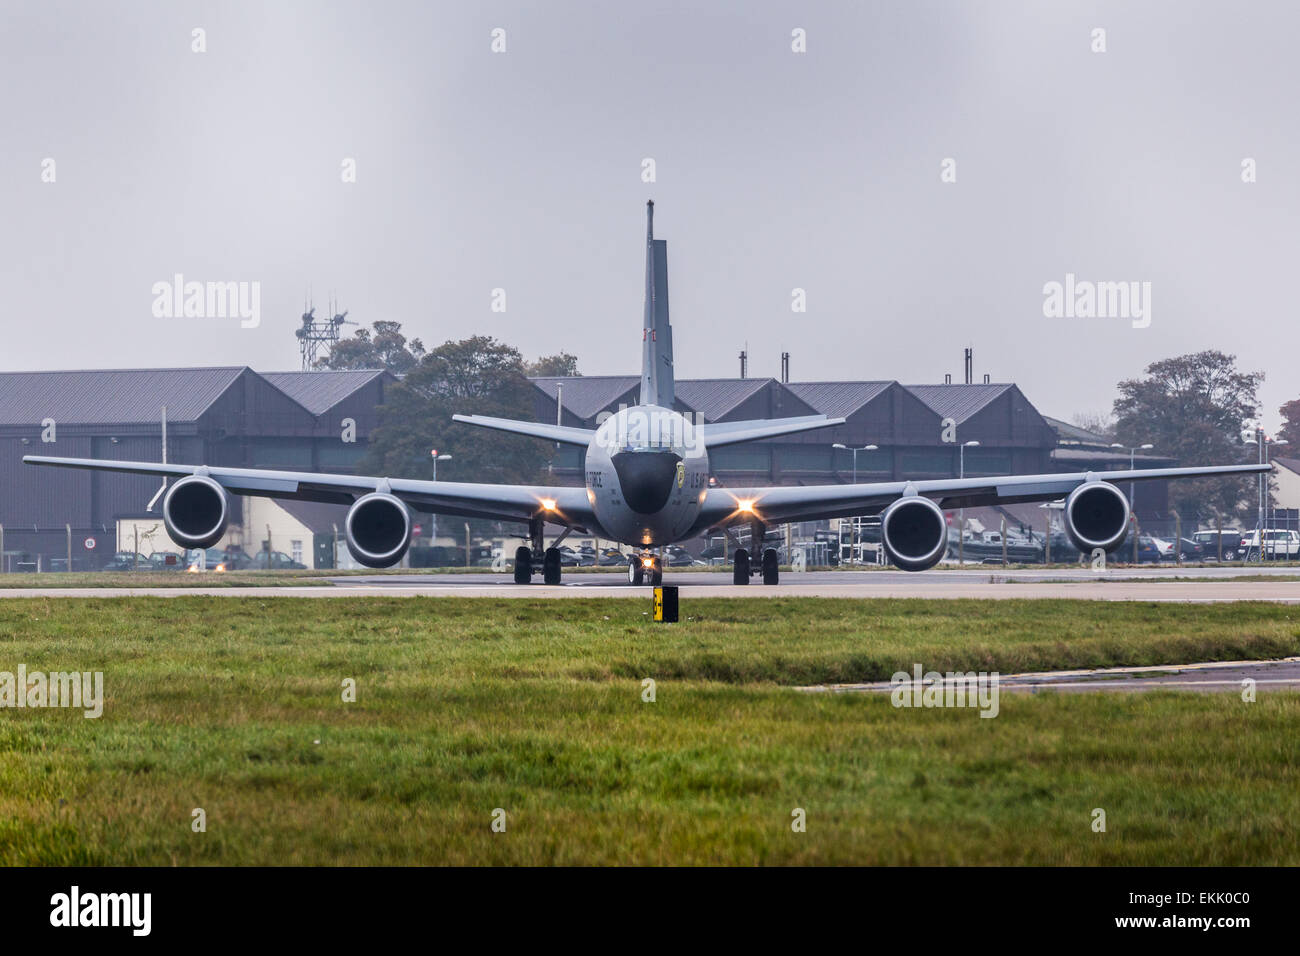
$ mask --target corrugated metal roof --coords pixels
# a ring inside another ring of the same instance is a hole
[[[959,423],[974,415],[1014,385],[1008,383],[996,384],[963,384],[946,385],[908,385],[904,387],[943,418],[950,418]]]
[[[161,407],[166,404],[169,422],[194,422],[248,369],[244,367],[218,367],[214,368],[0,372],[0,425],[35,425],[48,417],[60,424],[119,424],[158,423]]]
[[[309,410],[314,415],[319,416],[376,378],[385,374],[383,370],[317,370],[261,373],[263,378]]]
[[[847,418],[885,391],[894,383],[890,381],[862,382],[810,382],[790,383],[785,385],[791,392],[818,412],[833,418],[840,417]]]
[[[1104,447],[1109,447],[1112,443],[1112,439],[1070,423],[1047,416],[1043,416],[1044,420],[1057,432],[1058,440],[1066,440],[1083,444]]]
[[[703,415],[707,421],[719,421],[735,408],[775,380],[770,378],[738,379],[679,380],[676,384],[676,397],[693,411]]]
[[[636,389],[640,383],[640,376],[578,376],[574,377],[538,377],[530,380],[552,400],[556,397],[558,384],[564,384],[562,398],[564,409],[585,420],[614,405],[630,391]],[[638,400],[634,394],[628,404],[633,404]]]

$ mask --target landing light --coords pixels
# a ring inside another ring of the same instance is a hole
[[[653,568],[653,557],[643,557],[642,560],[643,567],[648,568]]]
[[[738,501],[737,505],[739,511],[746,513],[753,513],[755,502],[752,500],[747,499]]]
[[[555,511],[557,503],[555,499],[549,498],[543,498],[541,501],[542,508],[547,511]]]

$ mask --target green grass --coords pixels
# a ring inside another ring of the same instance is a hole
[[[101,720],[62,710],[0,710],[0,864],[867,863],[1297,864],[1300,855],[1300,694],[1264,691],[1249,705],[1234,694],[1004,694],[996,720],[966,710],[896,710],[885,695],[798,694],[789,684],[885,679],[899,669],[1016,670],[1300,655],[1300,609],[1268,604],[1194,606],[1068,601],[766,600],[686,599],[679,625],[651,624],[648,599],[506,600],[437,598],[323,600],[207,597],[0,601],[0,670],[103,670],[107,702]],[[357,680],[358,702],[342,703],[341,680]],[[1108,833],[1091,832],[1091,811],[1106,809]],[[189,829],[194,807],[207,810],[208,832]],[[796,806],[807,810],[807,833],[789,829]],[[491,832],[492,810],[507,810],[507,832]],[[643,703],[641,680],[657,681],[657,701]]]

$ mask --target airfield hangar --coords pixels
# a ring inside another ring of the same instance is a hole
[[[118,519],[141,516],[160,484],[156,478],[23,466],[23,454],[153,461],[162,459],[161,417],[166,406],[168,461],[353,473],[364,455],[386,396],[398,379],[385,371],[256,372],[246,367],[0,373],[0,521],[9,568],[41,558],[45,569],[65,564],[70,528],[74,568],[96,568],[113,555]],[[678,380],[676,408],[717,421],[824,414],[847,419],[840,427],[713,450],[709,459],[721,485],[851,483],[855,471],[859,482],[956,476],[963,465],[966,476],[1055,471],[1115,470],[1129,467],[1128,455],[1109,448],[1106,438],[1042,415],[1015,384],[904,385],[896,381],[784,382],[771,378]],[[594,428],[600,415],[637,402],[638,376],[534,378],[534,418],[554,423],[559,409],[563,424]],[[310,556],[328,534],[339,507],[295,502],[277,503],[273,518],[260,500],[234,498],[234,544],[253,554],[267,535],[284,538],[273,521],[287,522]],[[1139,486],[1135,507],[1144,523],[1166,517],[1167,496],[1163,482]],[[581,482],[583,449],[562,445],[553,464],[559,480]],[[1139,468],[1175,464],[1167,457],[1137,456]]]
[[[145,507],[162,483],[157,478],[69,469],[36,468],[20,462],[25,454],[144,461],[162,461],[162,420],[165,408],[168,461],[247,467],[308,469],[332,472],[352,472],[365,452],[387,389],[397,380],[385,371],[349,371],[258,373],[243,367],[0,373],[0,526],[3,530],[4,567],[11,570],[40,561],[42,569],[65,567],[70,527],[74,570],[99,567],[114,555],[118,519],[146,516]],[[251,499],[232,497],[232,543],[250,552],[258,549],[267,521],[263,515],[247,513]],[[300,526],[320,525],[319,504],[286,502]],[[175,549],[166,539],[155,543],[153,550]],[[240,542],[239,535],[252,519],[257,523]],[[299,535],[310,555],[311,535]],[[345,435],[345,419],[355,427]]]

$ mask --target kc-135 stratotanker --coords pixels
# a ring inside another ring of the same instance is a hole
[[[836,426],[845,420],[822,415],[737,422],[701,422],[675,410],[672,333],[669,321],[666,241],[653,238],[653,202],[647,204],[646,274],[640,402],[611,415],[595,429],[456,414],[455,421],[587,448],[583,487],[486,484],[178,464],[25,456],[25,463],[177,478],[166,491],[160,508],[169,537],[182,548],[209,548],[226,533],[231,493],[349,505],[344,529],[350,554],[364,566],[380,568],[397,564],[407,551],[412,537],[411,511],[527,523],[531,545],[516,549],[513,580],[526,585],[539,570],[546,585],[561,581],[560,540],[572,530],[619,541],[638,550],[628,558],[628,580],[633,584],[662,582],[662,548],[716,529],[749,524],[752,542],[762,542],[765,527],[788,522],[879,514],[884,552],[893,564],[908,571],[928,570],[944,556],[949,541],[945,510],[1003,503],[1064,500],[1064,522],[1069,539],[1084,553],[1117,548],[1129,530],[1130,504],[1116,482],[1257,473],[1272,467],[1261,464],[1025,475],[804,486],[726,488],[710,486],[709,449]],[[778,582],[778,553],[768,548],[755,561],[745,548],[735,550],[733,582],[746,585],[756,572],[766,585]],[[543,535],[547,523],[565,529],[547,548]]]

